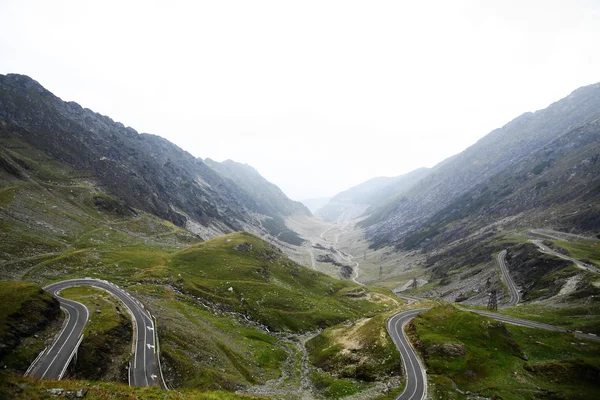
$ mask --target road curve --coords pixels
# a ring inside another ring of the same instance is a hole
[[[530,241],[539,248],[541,252],[550,254],[557,257],[574,263],[578,267],[584,270],[595,273],[600,273],[600,269],[598,268],[582,262],[576,259],[557,252],[550,248],[544,245],[541,240],[532,240]]]
[[[394,400],[422,400],[426,397],[427,391],[427,386],[426,371],[424,367],[417,356],[415,351],[405,334],[404,329],[405,325],[418,314],[428,309],[424,308],[422,309],[414,309],[401,312],[390,318],[387,323],[387,329],[401,355],[403,365],[405,370],[406,384],[404,391],[397,396]],[[500,314],[482,311],[460,308],[464,311],[468,311],[493,319],[503,322],[527,327],[567,333],[571,333],[580,338],[600,342],[600,338],[593,334],[588,334],[580,332],[571,332],[566,329],[551,325],[512,317]]]
[[[525,327],[542,329],[559,332],[567,333],[571,333],[580,338],[600,342],[600,338],[593,334],[589,334],[577,331],[573,332],[563,328],[552,325],[513,317],[502,314],[476,310],[463,309],[483,316],[503,322],[515,325],[525,326]]]
[[[395,400],[421,400],[426,397],[427,389],[427,382],[425,369],[417,356],[415,351],[405,334],[404,329],[405,325],[418,314],[428,309],[414,309],[412,310],[404,311],[397,314],[390,318],[387,323],[387,329],[401,355],[403,365],[405,370],[406,384],[404,391],[395,398]]]
[[[503,305],[502,308],[512,307],[518,304],[520,300],[520,295],[518,290],[515,284],[510,275],[505,259],[507,252],[508,251],[504,250],[499,253],[497,258],[502,272],[503,278],[507,285],[509,289],[509,298],[508,302]]]
[[[159,364],[153,318],[140,302],[123,289],[109,282],[90,278],[66,280],[48,285],[43,289],[56,298],[67,315],[67,320],[57,338],[50,348],[44,349],[32,364],[25,374],[34,377],[60,380],[63,376],[81,341],[84,328],[89,318],[89,313],[86,307],[82,304],[59,296],[60,291],[66,288],[76,286],[90,286],[104,290],[116,297],[124,304],[131,316],[134,329],[132,351],[133,357],[129,367],[129,385],[134,386],[158,386],[166,388]]]

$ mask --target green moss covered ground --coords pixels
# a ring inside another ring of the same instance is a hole
[[[438,398],[466,398],[464,392],[475,393],[489,398],[514,399],[597,399],[600,395],[600,343],[581,340],[572,335],[503,324],[450,306],[439,306],[416,317],[411,328],[411,335],[425,361],[429,379]]]

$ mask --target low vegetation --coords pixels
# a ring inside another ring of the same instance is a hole
[[[445,305],[437,307],[420,314],[410,327],[412,339],[425,361],[429,377],[438,398],[464,398],[466,392],[490,398],[507,399],[532,399],[545,398],[594,399],[600,397],[600,343],[584,341],[568,334],[508,325]]]
[[[261,240],[247,233],[235,233],[207,241],[174,254],[168,259],[168,270],[176,274],[175,283],[182,291],[243,314],[267,326],[270,330],[299,332],[327,327],[347,320],[351,320],[387,310],[397,303],[391,297],[361,287],[351,282],[337,280],[317,271],[305,268],[288,259],[280,251]]]
[[[390,383],[390,387],[400,386],[398,377],[402,374],[402,368],[400,355],[386,330],[386,314],[380,314],[371,318],[361,319],[347,326],[340,326],[327,329],[306,343],[311,364],[318,369],[311,376],[314,385],[326,398],[340,398],[367,388],[377,381],[386,381]]]
[[[42,288],[34,283],[10,281],[0,281],[0,365],[6,365],[3,361],[4,357],[8,355],[27,337],[43,329],[59,317],[60,311],[58,302],[42,290]]]
[[[583,240],[575,242],[554,240],[555,241],[551,241],[554,245],[560,249],[564,249],[567,254],[572,257],[592,265],[600,266],[600,240]]]
[[[165,400],[259,400],[264,398],[247,396],[221,391],[202,391],[190,389],[182,389],[175,391],[166,391],[156,388],[149,388],[130,387],[125,384],[109,382],[96,382],[73,380],[52,381],[48,380],[38,380],[0,373],[0,398],[7,399],[41,400],[63,398],[79,398],[78,394],[87,400],[132,399]]]
[[[125,307],[117,299],[106,292],[92,287],[73,287],[62,290],[60,296],[83,303],[89,310],[89,319],[83,333],[84,338],[78,351],[77,362],[72,364],[69,375],[79,379],[116,381],[127,382],[127,365],[129,361],[131,352],[132,326]]]

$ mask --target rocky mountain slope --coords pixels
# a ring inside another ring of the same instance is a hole
[[[237,230],[246,230],[260,234],[269,233],[276,236],[286,229],[280,218],[295,212],[306,214],[307,210],[288,199],[270,183],[268,193],[252,189],[250,185],[241,185],[239,180],[233,179],[228,168],[220,168],[225,177],[203,162],[165,139],[151,134],[141,134],[130,128],[72,102],[64,102],[27,76],[9,74],[0,76],[0,128],[2,136],[29,144],[52,158],[96,179],[108,193],[122,200],[129,207],[146,211],[206,238]],[[4,152],[0,164],[6,169],[10,169],[10,156]],[[268,182],[255,176],[253,181],[267,187]],[[26,169],[26,164],[16,168]]]
[[[598,207],[598,172],[600,100],[600,83],[578,89],[565,98],[540,111],[524,114],[486,136],[465,151],[438,164],[413,187],[392,201],[375,208],[362,224],[375,245],[391,244],[408,249],[428,245],[448,243],[484,228],[494,230],[494,223],[532,224],[581,231],[592,231],[600,226],[600,211]]]
[[[44,286],[52,281],[85,277],[105,279],[128,289],[156,317],[161,348],[161,363],[167,384],[173,389],[192,388],[206,390],[242,391],[281,398],[281,393],[298,393],[310,390],[310,369],[301,366],[303,333],[388,311],[399,304],[390,292],[362,287],[352,282],[338,280],[299,265],[289,259],[276,247],[251,234],[239,232],[204,241],[188,231],[150,213],[128,206],[126,202],[107,193],[93,174],[80,171],[49,156],[36,147],[0,131],[0,151],[3,159],[0,170],[0,280],[11,279],[8,287],[22,304],[31,295],[38,298],[39,286],[15,282],[28,281]],[[20,342],[11,340],[0,352],[0,382],[9,371],[20,377],[60,327],[60,321],[40,324],[37,308],[27,307],[32,325],[44,330],[20,329],[22,312],[5,307],[8,314],[3,333],[16,334]],[[131,334],[122,334],[126,325],[114,320],[116,329],[107,324],[101,334],[86,335],[81,345],[87,352],[69,376],[116,379],[127,384],[127,373],[118,349],[114,357],[115,343],[129,355]],[[62,295],[91,299],[92,321],[99,322],[101,316],[110,319],[108,311],[99,310],[103,306],[96,293],[66,292]],[[3,305],[18,304],[0,293]],[[101,375],[87,375],[93,365]],[[215,398],[238,398],[227,394]],[[104,351],[109,342],[112,353]],[[56,303],[53,312],[60,314]]]
[[[413,187],[417,182],[428,174],[429,168],[420,168],[406,174],[395,177],[377,177],[369,180],[340,193],[331,198],[327,204],[318,211],[318,214],[331,221],[341,222],[356,218],[364,214],[369,208],[380,205],[401,194]]]

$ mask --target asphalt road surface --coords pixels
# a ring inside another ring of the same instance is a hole
[[[565,255],[557,252],[550,248],[544,245],[541,240],[531,240],[531,242],[535,244],[539,248],[541,252],[547,253],[563,259],[569,261],[573,262],[578,267],[587,271],[595,273],[600,273],[600,269],[594,266],[589,265],[571,257]]]
[[[129,367],[129,385],[134,386],[158,386],[166,388],[161,374],[153,321],[151,314],[135,299],[123,289],[109,282],[95,279],[86,278],[62,281],[47,286],[43,289],[56,298],[67,315],[67,320],[54,343],[48,348],[43,350],[25,374],[29,376],[47,379],[61,379],[79,346],[84,328],[89,318],[89,313],[86,307],[82,304],[59,296],[59,292],[66,288],[74,286],[92,286],[106,291],[116,297],[124,304],[131,316],[134,328],[132,350],[133,357]]]
[[[510,307],[514,306],[519,303],[520,299],[520,295],[518,290],[515,284],[510,275],[508,268],[506,264],[505,258],[507,251],[503,249],[498,255],[498,262],[500,266],[502,272],[503,278],[507,285],[509,289],[509,293],[510,297],[508,302],[503,305],[503,308]]]
[[[483,311],[475,310],[464,310],[469,311],[477,314],[503,322],[533,328],[543,329],[553,331],[567,333],[572,333],[580,338],[600,342],[600,338],[595,335],[576,331],[568,331],[567,329],[543,323],[536,322],[517,318],[500,314]]]
[[[428,309],[414,309],[398,313],[388,320],[387,329],[401,355],[403,365],[405,370],[406,386],[403,392],[397,396],[395,400],[421,400],[425,398],[427,393],[427,386],[426,371],[424,367],[417,356],[415,351],[405,334],[404,329],[405,325],[417,315]],[[542,329],[559,332],[569,332],[580,338],[600,342],[600,338],[593,334],[589,334],[576,331],[572,332],[565,329],[551,325],[512,317],[500,314],[482,311],[463,309],[483,316],[503,322],[533,328]]]
[[[418,314],[427,309],[415,309],[398,313],[388,320],[387,327],[389,333],[401,354],[403,366],[405,370],[406,386],[403,392],[395,398],[397,400],[421,400],[425,398],[427,390],[426,372],[404,332],[405,325]]]

